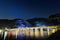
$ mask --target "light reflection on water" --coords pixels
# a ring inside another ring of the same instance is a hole
[[[24,40],[24,36],[22,35],[18,35],[18,38],[16,39],[20,40]]]
[[[41,28],[37,29],[39,28],[32,28],[28,29],[30,28],[24,28],[26,29],[22,28],[24,29],[19,29],[17,37],[18,40],[23,40],[30,37],[29,36],[32,38],[36,38],[35,37],[39,39],[41,36],[45,36],[43,37],[48,36],[48,33],[50,36],[50,33],[54,33],[55,31],[55,29],[51,30],[47,29],[48,30]],[[11,32],[13,36],[14,34],[15,36],[15,34],[17,30],[10,30],[12,31],[8,31]],[[8,36],[9,34],[7,31]]]

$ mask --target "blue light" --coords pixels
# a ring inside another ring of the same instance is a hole
[[[17,39],[20,40],[24,40],[24,35],[19,32],[18,35]]]
[[[38,23],[35,25],[39,27],[40,26],[46,26],[46,24]]]
[[[31,25],[27,22],[23,20],[18,20],[15,22],[19,25],[16,27],[20,28],[27,27],[31,27]]]
[[[18,40],[24,40],[24,36],[20,35],[18,35]]]
[[[41,22],[37,21],[36,20],[35,25],[39,27],[41,26],[45,27],[47,24],[45,22]]]

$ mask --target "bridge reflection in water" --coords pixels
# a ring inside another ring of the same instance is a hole
[[[51,34],[56,32],[57,31],[57,27],[32,27],[28,28],[18,28],[12,29],[8,29],[5,31],[3,32],[7,32],[6,31],[8,32],[4,34],[4,40],[5,40],[6,36],[8,36],[8,39],[12,33],[12,36],[15,36],[15,38],[21,38],[19,40],[21,39],[22,40],[24,39],[21,37],[26,37],[24,36],[29,37],[34,37],[39,38],[37,37],[42,37],[42,38],[50,36]],[[2,33],[0,30],[0,35]]]

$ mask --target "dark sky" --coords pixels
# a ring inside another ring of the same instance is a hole
[[[32,18],[37,17],[39,18],[40,16],[40,18],[43,17],[45,18],[52,14],[54,14],[60,12],[60,1],[56,0],[51,1],[53,0],[19,0],[21,1],[17,0],[0,0],[0,19],[6,19],[4,18],[8,19],[19,18],[24,19],[28,19]]]

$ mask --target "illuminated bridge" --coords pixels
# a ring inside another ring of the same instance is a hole
[[[11,34],[17,38],[18,35],[22,36],[20,35],[25,36],[29,37],[27,36],[34,37],[45,37],[46,35],[46,37],[52,34],[53,32],[54,34],[57,30],[57,27],[53,26],[55,27],[51,26],[53,27],[47,26],[49,27],[31,27],[27,28],[29,27],[24,28],[20,28],[10,29],[0,30],[0,35],[4,30],[4,40],[8,34],[9,37]]]

